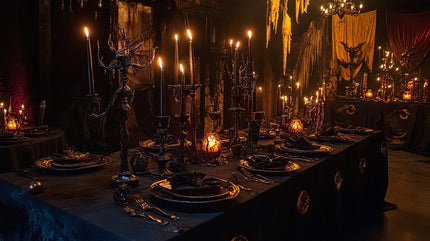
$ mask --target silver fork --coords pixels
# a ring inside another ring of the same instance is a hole
[[[135,210],[127,206],[123,208],[129,216],[134,217],[142,217],[148,219],[157,223],[161,225],[165,225],[168,224],[168,221],[163,220],[152,216],[148,214],[146,214],[142,212],[138,212]]]
[[[157,212],[163,216],[174,220],[179,220],[180,218],[180,217],[170,214],[159,208],[150,205],[145,201],[138,195],[136,195],[135,198],[136,203],[139,204],[140,208],[145,211],[147,210],[149,211],[153,211]]]

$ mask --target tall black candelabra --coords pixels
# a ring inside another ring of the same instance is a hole
[[[191,101],[191,108],[190,112],[191,124],[192,127],[191,132],[192,136],[191,153],[191,158],[193,162],[197,162],[199,158],[198,159],[198,154],[196,144],[196,127],[195,120],[196,122],[195,111],[195,96],[196,90],[202,86],[201,84],[194,84],[190,85],[186,85],[186,93],[189,93]]]
[[[248,125],[247,150],[252,150],[257,141],[260,127],[264,113],[254,111],[255,101],[254,97],[255,95],[256,83],[257,75],[254,73],[251,54],[251,46],[249,40],[249,52],[247,60],[245,61],[243,56],[239,59],[238,49],[238,45],[234,51],[230,51],[231,59],[230,70],[227,68],[233,83],[232,93],[233,107],[229,110],[233,112],[234,121],[233,134],[231,146],[234,155],[237,156],[240,154],[242,148],[238,132],[240,128],[240,122],[241,112],[246,110],[240,106],[240,101],[241,97],[240,93],[243,89],[243,95],[247,101],[248,113]]]
[[[113,108],[119,108],[120,112],[120,158],[121,160],[120,169],[117,175],[111,177],[113,185],[118,186],[124,183],[130,185],[138,185],[138,178],[129,170],[128,153],[128,132],[126,126],[127,119],[130,108],[129,104],[134,100],[135,91],[129,88],[127,85],[128,78],[127,73],[130,67],[134,68],[134,73],[136,73],[138,69],[147,67],[154,60],[155,48],[152,52],[152,55],[146,63],[142,64],[132,62],[132,57],[135,53],[142,45],[144,41],[142,37],[135,46],[130,47],[130,40],[122,29],[120,41],[121,41],[123,47],[119,49],[114,48],[114,45],[109,36],[108,44],[110,49],[114,54],[115,56],[107,67],[103,62],[103,58],[100,58],[99,54],[100,50],[99,44],[97,41],[98,49],[98,64],[104,69],[113,71],[118,70],[120,71],[120,86],[114,94],[104,112],[100,114],[96,114],[96,108],[99,104],[100,100],[96,94],[89,96],[90,102],[90,112],[92,117],[99,118],[106,117]]]

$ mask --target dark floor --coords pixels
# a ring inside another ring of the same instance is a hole
[[[426,157],[408,152],[396,150],[389,150],[389,185],[386,200],[397,205],[397,209],[385,212],[382,218],[374,222],[370,223],[368,229],[352,236],[348,241],[352,240],[361,241],[430,241],[430,157]]]

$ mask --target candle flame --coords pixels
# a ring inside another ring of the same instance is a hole
[[[0,104],[1,109],[2,107],[3,109],[4,104],[2,101]]]
[[[24,109],[24,104],[22,104],[21,107],[21,109]]]
[[[230,47],[232,47],[233,43],[233,39],[230,39]]]
[[[184,69],[182,64],[180,64],[180,69],[182,73],[183,75],[184,73]]]
[[[175,34],[174,37],[177,42],[178,40],[178,34]]]
[[[236,44],[236,49],[238,49],[240,45],[240,44],[239,40]]]
[[[300,87],[300,83],[298,82],[296,82],[297,89],[298,88]]]
[[[187,28],[187,33],[190,40],[191,42],[192,40],[192,35],[190,30],[188,29]]]
[[[252,37],[252,31],[250,30],[248,30],[248,36],[250,40]]]
[[[163,70],[163,66],[161,57],[159,57],[158,60],[159,65],[161,70]]]
[[[89,31],[87,27],[85,27],[84,30],[86,37],[89,38]]]

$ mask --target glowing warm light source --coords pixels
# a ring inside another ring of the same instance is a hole
[[[23,103],[21,106],[21,109],[25,109],[23,108],[25,107]]]
[[[178,40],[178,34],[175,34],[174,37],[177,42]]]
[[[215,133],[208,133],[205,137],[202,142],[202,150],[207,158],[209,158],[213,159],[219,157],[219,156],[221,153],[221,143],[219,138],[217,134]]]
[[[412,97],[410,92],[409,91],[405,91],[403,94],[403,100],[411,100],[411,96]]]
[[[289,125],[288,130],[290,134],[299,134],[303,133],[303,126],[302,122],[298,119],[295,119],[291,120],[291,121]]]
[[[187,33],[190,40],[191,42],[192,40],[192,35],[190,30],[188,29],[187,28]]]
[[[380,46],[378,46],[378,49],[381,50],[383,48]]]
[[[4,103],[2,101],[0,104],[0,108],[3,108],[4,107]]]
[[[240,45],[240,44],[239,40],[236,44],[236,49],[238,49]]]
[[[18,125],[15,119],[10,119],[8,122],[7,126],[8,130],[17,130],[18,126]]]
[[[373,96],[373,91],[370,89],[368,89],[366,93],[366,98],[372,98]]]
[[[230,39],[230,40],[229,44],[230,42],[230,47],[232,47],[233,43],[233,39]]]
[[[307,104],[308,104],[309,100],[307,97],[304,97],[304,103]]]
[[[380,81],[381,78],[379,77],[377,77],[377,81]]]
[[[84,27],[84,31],[87,38],[89,38],[89,31],[87,27]]]
[[[184,73],[184,69],[181,63],[180,65],[180,69],[182,73],[183,75]]]
[[[163,70],[163,66],[161,57],[159,57],[158,60],[159,65],[161,70]]]
[[[262,87],[260,85],[258,88],[259,91],[262,91]]]
[[[248,30],[248,33],[247,31],[249,39],[253,38],[252,37],[252,31],[250,30]]]
[[[282,87],[281,86],[281,84],[278,84],[278,88]]]
[[[300,83],[298,82],[296,82],[297,89],[298,88],[300,87]]]

